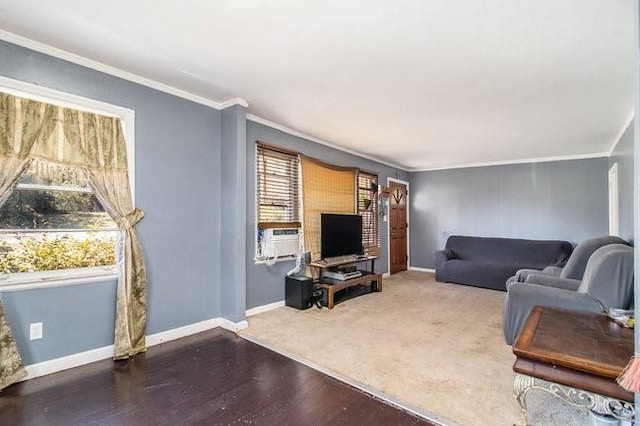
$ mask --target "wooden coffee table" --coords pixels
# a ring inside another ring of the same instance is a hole
[[[623,389],[614,381],[634,354],[633,330],[619,326],[604,315],[551,308],[534,307],[513,347],[513,351],[517,358],[513,367],[516,374],[514,385],[514,395],[520,404],[526,424],[526,393],[532,389],[540,389],[556,396],[573,405],[589,409],[598,414],[609,415],[622,420],[632,420],[635,414],[634,394]]]

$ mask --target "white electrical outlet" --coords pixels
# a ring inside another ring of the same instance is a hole
[[[30,326],[30,340],[35,340],[44,338],[43,337],[43,325],[42,321],[37,323],[31,323]]]

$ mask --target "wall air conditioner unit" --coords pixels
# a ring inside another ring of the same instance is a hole
[[[298,254],[300,246],[299,232],[299,228],[271,228],[263,230],[262,252],[263,256],[271,258],[289,256],[294,256]]]

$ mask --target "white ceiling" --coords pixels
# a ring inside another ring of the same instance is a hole
[[[221,103],[236,96],[247,100],[251,114],[335,144],[411,170],[567,156],[585,156],[609,151],[632,111],[635,64],[634,0],[363,0],[359,1],[235,0],[113,0],[93,3],[82,0],[0,0],[0,29]]]

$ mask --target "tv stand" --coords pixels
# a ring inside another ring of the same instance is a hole
[[[374,272],[374,262],[377,257],[369,256],[343,256],[338,258],[323,259],[309,264],[310,267],[318,268],[320,275],[320,280],[316,287],[322,289],[325,296],[326,304],[329,309],[333,309],[337,299],[339,303],[340,297],[336,297],[336,294],[340,295],[352,287],[363,285],[368,285],[371,293],[372,291],[382,292],[382,275]],[[361,275],[354,278],[342,279],[336,279],[325,275],[327,271],[345,269],[351,270],[354,268],[340,268],[350,265],[354,265],[359,262],[370,261],[371,265],[370,271],[358,271]]]

